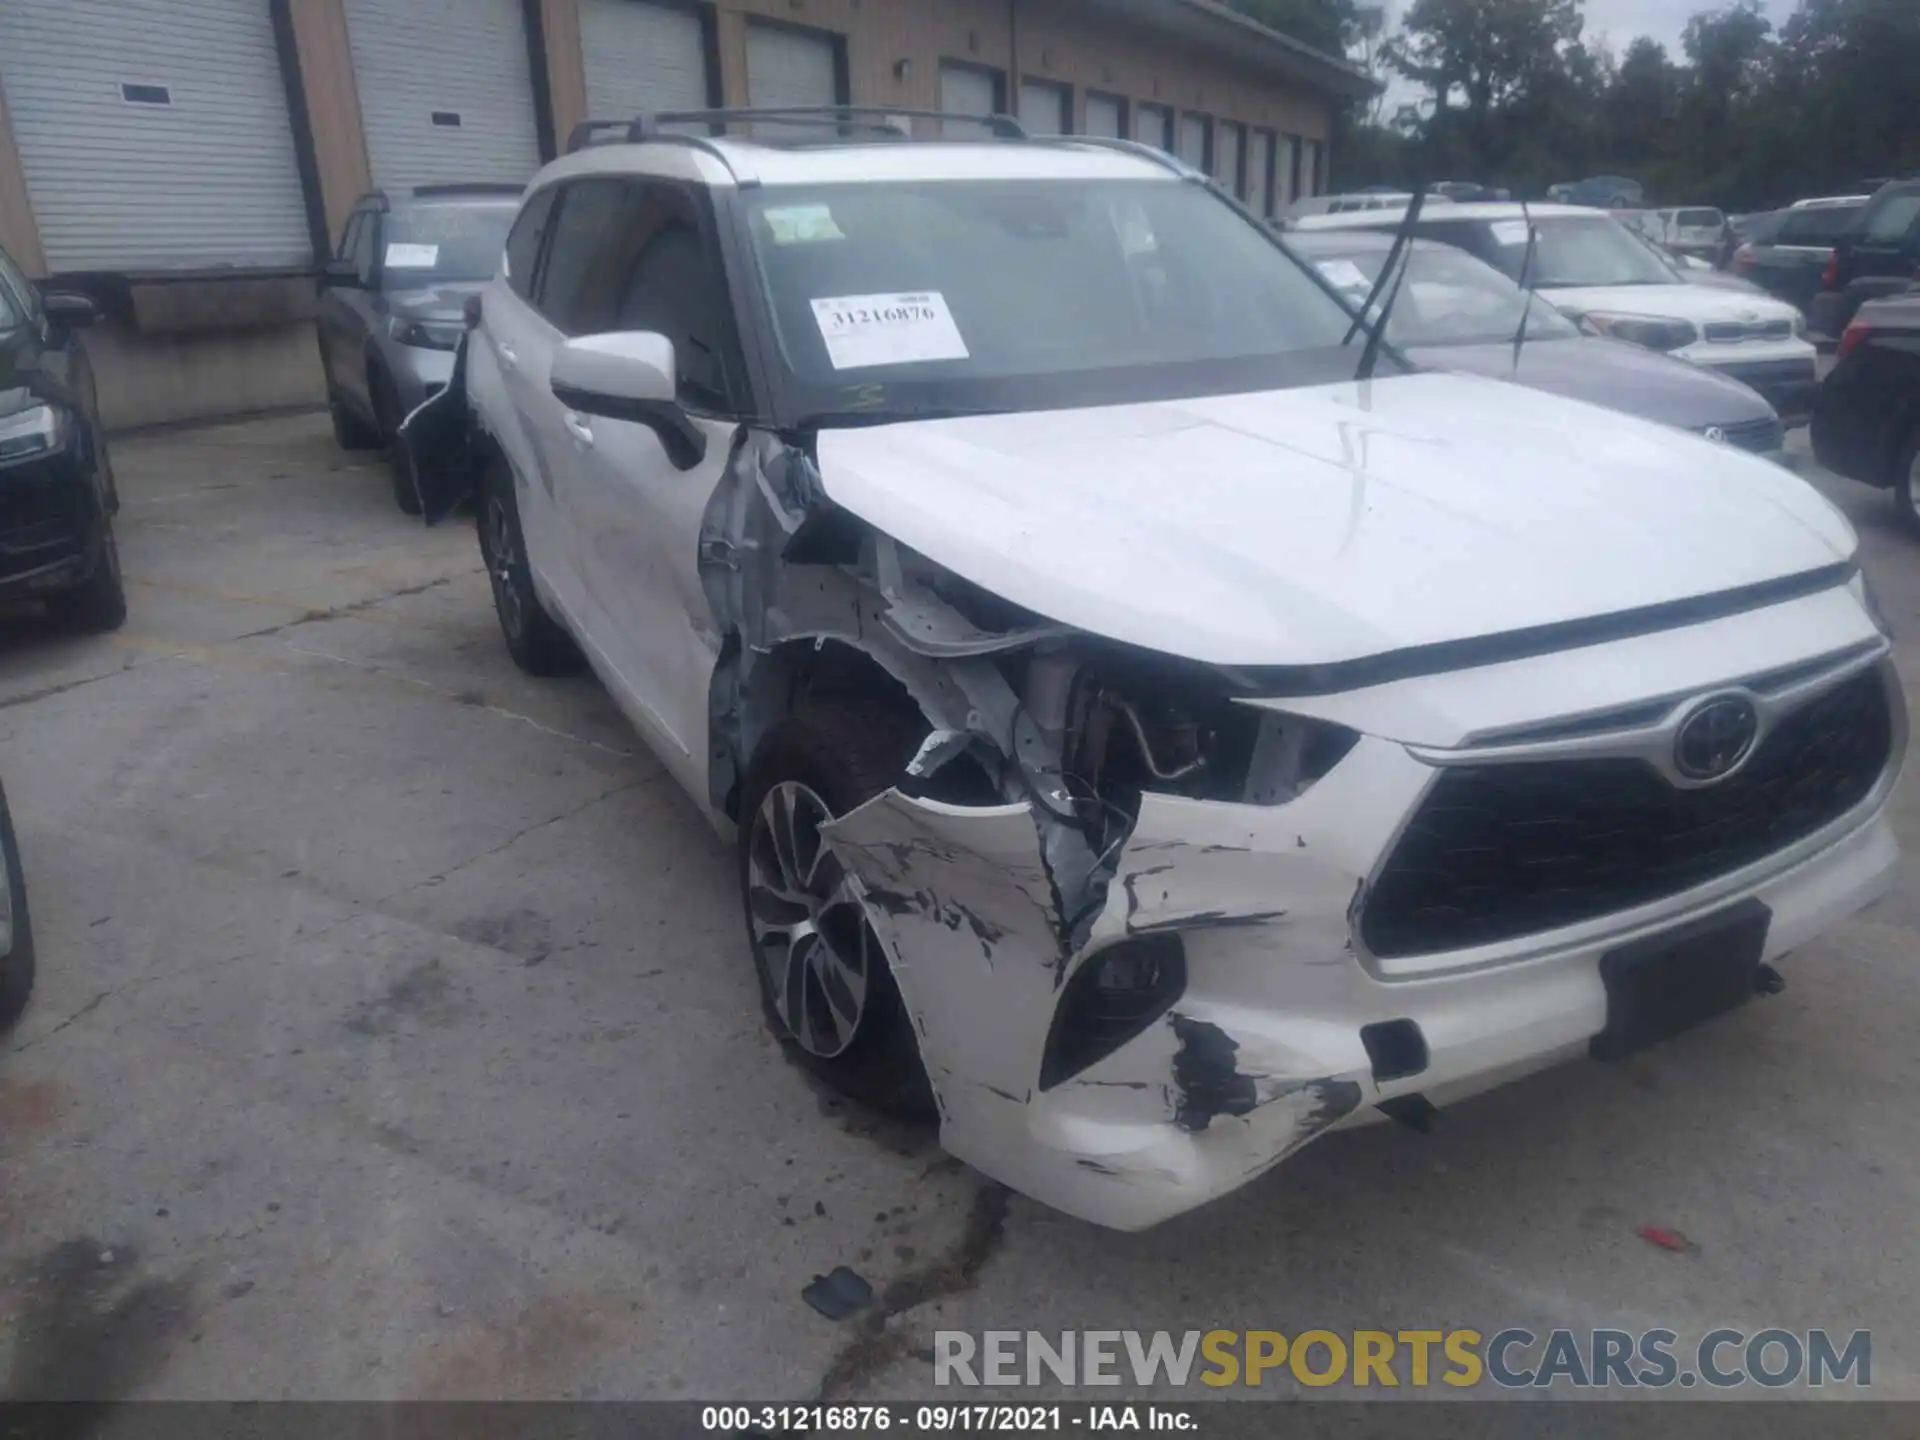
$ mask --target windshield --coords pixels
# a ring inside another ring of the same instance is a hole
[[[1402,346],[1441,346],[1513,341],[1524,313],[1527,317],[1526,337],[1537,341],[1579,337],[1581,331],[1548,303],[1521,290],[1512,280],[1460,250],[1439,243],[1413,243],[1405,263],[1406,275],[1389,321],[1388,338]],[[1311,261],[1327,279],[1358,305],[1365,301],[1387,260],[1386,250],[1367,250],[1335,256],[1311,254]]]
[[[857,411],[889,414],[1042,408],[1266,389],[1343,379],[1357,367],[1359,341],[1343,349],[1353,317],[1260,229],[1200,185],[1158,180],[1060,182],[984,180],[778,188],[746,193],[743,204],[781,357],[801,415]]]
[[[1719,229],[1724,225],[1724,218],[1719,211],[1712,209],[1684,209],[1677,212],[1675,222],[1680,227],[1692,229],[1707,228]]]
[[[1585,287],[1675,284],[1675,274],[1654,250],[1609,217],[1537,217],[1533,222],[1539,237],[1530,280],[1538,288]],[[1500,250],[1501,268],[1517,278],[1526,251],[1527,227],[1523,220],[1492,222],[1490,227]]]
[[[408,289],[446,283],[486,281],[496,273],[510,228],[518,209],[517,199],[414,204],[390,214],[385,229],[385,252],[382,258],[386,289]]]
[[[1781,245],[1829,245],[1853,229],[1864,204],[1810,207],[1789,212],[1776,231],[1773,239]]]

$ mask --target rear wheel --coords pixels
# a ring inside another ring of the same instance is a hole
[[[891,787],[898,780],[926,728],[916,717],[877,712],[873,705],[823,696],[770,728],[749,769],[740,834],[739,869],[750,944],[769,1028],[801,1063],[839,1091],[893,1113],[923,1118],[933,1110],[932,1093],[906,1009],[857,887],[821,839],[821,827]]]
[[[496,455],[483,478],[477,507],[480,544],[492,589],[496,612],[510,655],[526,673],[550,678],[579,672],[585,659],[570,635],[548,614],[533,585],[511,472],[505,461]]]
[[[1894,495],[1900,519],[1910,535],[1920,538],[1920,427],[1916,429],[1903,448],[1896,463]]]
[[[376,449],[381,444],[378,432],[351,410],[338,391],[329,384],[328,405],[336,445],[344,451],[355,452]]]
[[[58,623],[90,632],[104,632],[118,629],[127,619],[127,604],[115,537],[110,520],[103,520],[100,555],[89,578],[75,589],[47,597],[49,612]]]
[[[35,953],[20,854],[4,793],[0,793],[0,850],[4,851],[4,877],[10,945],[0,955],[0,1030],[10,1026],[26,1006],[35,979]]]

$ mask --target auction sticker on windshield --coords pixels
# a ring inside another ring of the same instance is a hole
[[[940,292],[926,292],[813,299],[811,303],[833,367],[838,370],[969,358],[970,353]]]
[[[1523,246],[1528,243],[1529,227],[1525,220],[1492,221],[1491,230],[1496,241],[1504,246]]]
[[[434,268],[438,262],[438,244],[391,242],[386,247],[384,264],[388,268],[395,269]]]

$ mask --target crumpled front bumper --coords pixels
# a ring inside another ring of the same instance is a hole
[[[1755,898],[1772,911],[1764,959],[1777,960],[1886,892],[1900,860],[1884,811],[1900,755],[1870,798],[1801,845],[1690,892],[1499,949],[1376,961],[1354,938],[1369,881],[1435,774],[1405,743],[1369,736],[1307,793],[1276,807],[1146,796],[1090,927],[1066,925],[1031,806],[960,807],[889,791],[824,828],[829,845],[864,887],[937,1095],[945,1148],[983,1172],[1063,1211],[1116,1229],[1143,1229],[1240,1187],[1328,1130],[1383,1119],[1382,1103],[1414,1097],[1442,1105],[1586,1051],[1608,1020],[1599,960],[1606,953]],[[1097,1062],[1043,1089],[1050,1035],[1071,977],[1110,947],[1169,931],[1183,941],[1186,986],[1165,1014]],[[1830,616],[1849,603],[1841,592],[1762,618],[1750,616],[1618,648],[1689,670],[1705,645],[1720,643],[1737,662],[1741,641],[1771,648],[1799,613]],[[1422,1064],[1410,1071],[1369,1052],[1366,1026],[1410,1033]],[[1594,652],[1509,668],[1538,682],[1594,676]],[[1477,684],[1446,676],[1419,694],[1490,707],[1502,693],[1482,675]]]
[[[1149,797],[1083,959],[1124,936],[1176,929],[1185,943],[1189,984],[1166,1018],[1095,1066],[1046,1091],[1037,1082],[1065,970],[1032,817],[1025,805],[972,811],[887,793],[832,825],[829,840],[845,864],[864,877],[939,1100],[944,1147],[979,1170],[1063,1211],[1115,1229],[1143,1229],[1240,1187],[1328,1130],[1384,1118],[1380,1103],[1416,1093],[1440,1105],[1580,1054],[1607,1019],[1598,959],[1624,942],[1682,923],[1685,915],[1609,934],[1515,964],[1401,981],[1374,975],[1350,945],[1347,906],[1362,881],[1337,839],[1287,809],[1267,811]],[[1773,910],[1767,958],[1792,950],[1888,890],[1899,859],[1885,816],[1876,812],[1825,853],[1748,891]],[[1424,1038],[1429,1063],[1415,1076],[1377,1080],[1361,1027],[1412,1020]]]

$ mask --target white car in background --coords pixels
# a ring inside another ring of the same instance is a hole
[[[737,855],[746,945],[773,1033],[825,1081],[882,1106],[937,1111],[944,1145],[983,1172],[1079,1217],[1137,1230],[1238,1188],[1331,1129],[1392,1118],[1419,1127],[1435,1107],[1569,1056],[1623,1056],[1780,986],[1775,963],[1887,889],[1900,861],[1884,812],[1904,755],[1906,709],[1846,519],[1780,466],[1664,426],[1479,377],[1423,372],[1369,337],[1335,287],[1190,168],[1136,145],[1088,140],[908,141],[845,109],[809,144],[660,133],[655,121],[551,163],[535,177],[447,389],[404,426],[429,519],[476,493],[482,553],[509,652],[535,674],[587,664]]]
[[[1806,323],[1797,308],[1761,293],[1720,289],[1687,283],[1652,248],[1603,210],[1552,204],[1525,206],[1514,204],[1455,204],[1420,216],[1418,234],[1464,248],[1518,280],[1527,266],[1527,284],[1592,332],[1640,344],[1713,369],[1750,386],[1766,398],[1789,426],[1806,423],[1817,386],[1817,352],[1807,337]],[[1392,230],[1400,216],[1328,215],[1299,222],[1301,230],[1352,227]],[[1529,225],[1537,239],[1528,265]]]

